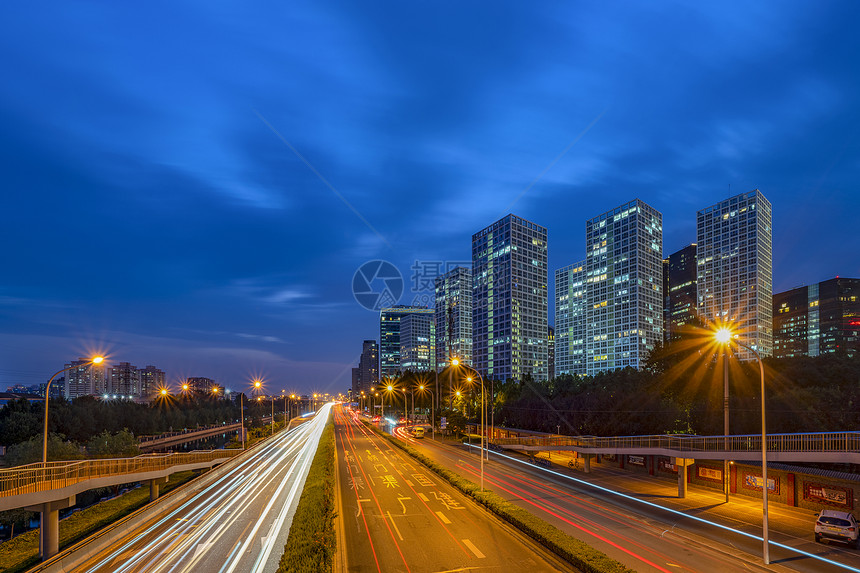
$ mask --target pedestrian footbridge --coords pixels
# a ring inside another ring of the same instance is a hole
[[[703,436],[681,435],[661,435],[610,437],[539,435],[496,437],[491,442],[505,449],[530,451],[574,451],[580,454],[653,455],[687,459],[697,459],[743,461],[761,461],[762,449],[762,435]],[[860,463],[860,432],[772,434],[766,437],[767,461],[778,462]]]
[[[150,500],[157,498],[160,484],[166,483],[168,476],[177,472],[210,468],[231,459],[242,452],[239,448],[181,453],[143,455],[131,458],[69,461],[38,463],[0,470],[0,511],[19,508],[40,512],[42,521],[40,547],[44,559],[58,552],[58,511],[75,505],[76,495],[87,490],[121,484],[146,481],[150,483]]]

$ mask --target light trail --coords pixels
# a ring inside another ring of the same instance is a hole
[[[608,539],[605,535],[610,535],[617,538],[627,545],[636,547],[640,551],[652,554],[669,563],[673,561],[670,557],[630,538],[611,528],[600,524],[548,500],[533,501],[534,494],[494,474],[490,474],[489,478],[485,473],[485,479],[499,488],[520,500],[533,506],[603,541],[635,558],[664,572],[669,573],[668,570],[654,563],[643,555],[634,552]],[[473,466],[465,465],[459,465],[473,475],[478,475]],[[594,529],[589,529],[572,521],[563,515],[577,519]],[[623,525],[630,525],[614,516],[610,516],[612,520]],[[547,489],[537,488],[550,493],[556,494]],[[576,504],[580,507],[585,508],[585,504]],[[600,530],[603,534],[599,534],[595,531]],[[526,484],[525,480],[517,480]],[[596,508],[588,508],[594,512]],[[507,489],[502,484],[508,485]],[[515,479],[512,475],[511,479]]]
[[[207,487],[165,515],[150,523],[142,530],[124,538],[107,552],[100,554],[98,561],[87,565],[86,571],[102,570],[118,573],[131,573],[138,570],[186,573],[206,567],[202,562],[213,557],[212,551],[217,548],[225,551],[221,572],[226,573],[238,570],[256,573],[275,569],[269,563],[276,546],[284,541],[284,528],[288,529],[292,522],[286,518],[296,505],[332,405],[328,404],[322,407],[318,416],[285,433],[279,434],[254,450]],[[254,549],[261,532],[265,532],[258,550]]]
[[[583,480],[546,468],[533,465],[529,462],[496,452],[493,454],[533,469],[537,469],[563,479],[577,483],[636,503],[641,504],[710,526],[761,542],[764,541],[762,537],[692,515],[632,496]],[[800,555],[850,571],[860,573],[860,569],[807,552],[800,549],[771,540],[769,540],[769,545],[778,547]],[[471,444],[465,444],[470,447],[480,449],[479,447]]]

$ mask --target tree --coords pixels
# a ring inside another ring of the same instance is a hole
[[[34,436],[33,438],[10,447],[7,452],[6,459],[11,466],[15,466],[41,462],[43,450],[43,441],[41,436]],[[79,444],[66,440],[64,435],[51,433],[48,437],[47,461],[77,460],[84,457]]]
[[[99,458],[116,457],[132,457],[140,455],[140,449],[136,438],[128,429],[124,429],[114,434],[106,430],[91,439],[87,444],[86,449],[90,456]]]

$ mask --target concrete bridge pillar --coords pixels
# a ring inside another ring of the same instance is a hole
[[[590,469],[592,454],[585,454],[584,457],[584,464],[583,469],[584,473],[590,473],[591,469]]]
[[[157,478],[149,480],[150,490],[150,502],[155,501],[159,497],[160,485],[165,484],[169,481],[167,476],[161,478]]]
[[[686,497],[687,489],[687,470],[688,466],[693,464],[695,460],[682,458],[675,458],[675,465],[677,469],[678,481],[678,496],[681,500]]]
[[[48,559],[58,553],[59,537],[59,518],[58,513],[60,509],[65,509],[76,504],[76,495],[68,498],[27,507],[25,509],[40,513],[40,555],[43,561]]]

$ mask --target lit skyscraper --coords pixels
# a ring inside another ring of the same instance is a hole
[[[448,366],[450,357],[457,357],[468,364],[472,364],[472,270],[464,267],[457,267],[442,275],[438,276],[435,280],[436,367],[440,370]]]
[[[773,298],[774,324],[774,356],[778,358],[840,354],[850,357],[860,355],[860,279],[837,278],[775,294]]]
[[[400,320],[400,372],[427,372],[435,369],[435,332],[434,315],[427,313],[410,313],[402,316]]]
[[[564,374],[583,375],[586,373],[585,362],[585,260],[555,271],[555,376]]]
[[[363,389],[368,395],[370,391],[375,388],[379,380],[379,346],[376,340],[364,340],[362,346],[362,352],[360,356],[358,371],[358,380],[359,384],[354,389],[358,396]]]
[[[487,379],[505,380],[510,379],[521,380],[527,375],[537,380],[545,380],[548,374],[547,359],[548,296],[547,291],[547,229],[514,215],[508,215],[472,236],[473,308],[473,358],[472,365]]]
[[[678,334],[680,328],[688,324],[695,318],[697,310],[696,296],[697,274],[696,251],[697,245],[694,243],[670,255],[664,262],[664,295],[665,299],[664,314],[664,340],[669,340]]]
[[[590,375],[627,366],[638,368],[663,336],[662,213],[637,199],[591,219],[586,224],[585,362],[586,373]]]
[[[379,374],[380,378],[397,375],[398,372],[402,372],[400,356],[401,347],[400,334],[400,321],[403,316],[410,314],[434,314],[434,310],[423,307],[416,307],[399,305],[394,307],[382,309],[380,313]]]
[[[697,212],[697,296],[698,314],[705,320],[717,323],[730,323],[743,341],[764,356],[772,355],[773,334],[772,251],[772,206],[758,189],[730,198]],[[741,347],[740,358],[749,360],[754,357]]]

